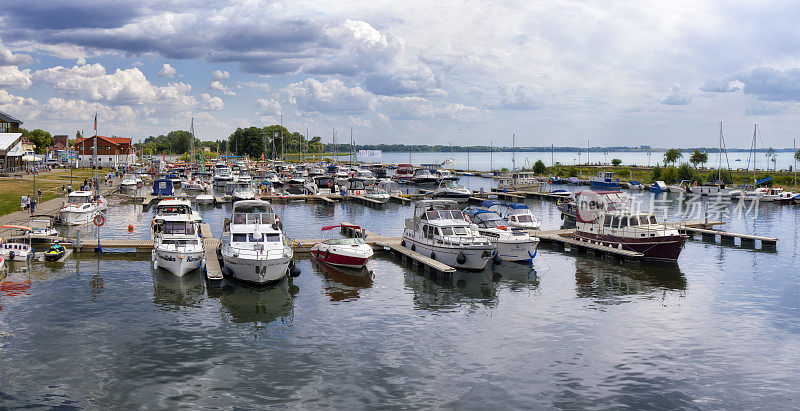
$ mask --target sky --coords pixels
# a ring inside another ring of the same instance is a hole
[[[238,127],[278,124],[330,141],[334,129],[340,141],[349,139],[351,127],[357,143],[456,144],[510,146],[513,133],[519,146],[632,146],[677,147],[716,146],[722,121],[727,147],[749,147],[756,122],[760,131],[758,146],[790,147],[800,135],[800,13],[799,1],[467,1],[310,1],[96,0],[4,0],[0,12],[0,110],[22,120],[26,129],[41,128],[56,134],[92,133],[94,114],[98,115],[98,133],[140,139],[188,127],[193,117],[197,137],[204,140],[224,139]]]

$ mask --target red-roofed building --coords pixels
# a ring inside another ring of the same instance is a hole
[[[78,158],[81,163],[86,166],[92,165],[93,155],[94,142],[97,137],[97,157],[99,165],[109,167],[126,165],[135,163],[136,159],[135,154],[135,150],[131,143],[131,139],[127,138],[96,136],[85,138],[80,138],[75,141],[75,149],[78,153]]]

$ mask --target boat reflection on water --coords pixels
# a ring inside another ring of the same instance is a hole
[[[164,308],[170,309],[184,307],[198,307],[203,299],[205,292],[205,285],[203,274],[199,269],[180,277],[161,269],[156,270],[151,270],[153,278],[154,293],[153,298],[155,304]]]
[[[234,323],[252,323],[256,325],[266,325],[278,321],[287,323],[292,321],[294,296],[299,292],[298,287],[292,284],[291,278],[285,278],[275,284],[267,286],[256,286],[247,284],[230,279],[225,279],[221,288],[212,293],[210,289],[209,296],[213,298],[218,298],[223,308],[223,313],[227,314],[225,318]]]
[[[530,262],[520,263],[522,262],[511,262],[505,261],[500,264],[493,264],[490,269],[492,274],[493,281],[508,285],[509,290],[514,291],[533,290],[538,288],[539,284],[539,278],[536,271]]]
[[[613,304],[627,301],[620,297],[640,295],[650,298],[665,299],[672,296],[683,297],[686,287],[686,279],[677,264],[663,264],[642,262],[629,265],[611,263],[607,261],[598,260],[576,256],[575,263],[576,294],[580,298],[589,298],[605,304]]]
[[[496,286],[492,279],[491,269],[486,269],[479,272],[472,272],[456,271],[450,275],[430,276],[412,272],[405,272],[405,287],[412,290],[414,294],[413,300],[416,308],[434,311],[450,311],[462,307],[466,307],[470,309],[485,308],[493,308],[497,306],[498,302]]]
[[[364,267],[357,269],[331,266],[312,258],[312,265],[315,272],[321,275],[326,295],[330,297],[331,301],[337,302],[344,301],[352,301],[358,299],[362,290],[366,289],[371,287],[373,282],[373,272]]]

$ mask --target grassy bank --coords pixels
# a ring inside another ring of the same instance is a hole
[[[2,179],[0,182],[0,215],[8,214],[19,210],[21,196],[33,196],[33,181],[29,179]],[[62,183],[47,181],[40,181],[37,177],[36,189],[42,191],[42,202],[58,197],[62,195]]]

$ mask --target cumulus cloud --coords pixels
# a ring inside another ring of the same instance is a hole
[[[8,87],[13,88],[26,89],[32,85],[30,69],[19,70],[17,66],[10,66],[0,66],[0,87]]]
[[[226,95],[236,95],[236,92],[235,92],[228,87],[226,86],[222,83],[219,81],[215,80],[211,82],[209,87],[214,90],[220,91],[221,92]]]
[[[212,76],[213,80],[219,81],[230,78],[230,74],[228,71],[220,70],[217,69],[212,72]]]
[[[497,108],[510,110],[537,110],[543,107],[541,93],[521,85],[518,84],[513,86],[506,86],[499,89],[501,100],[497,107]]]
[[[170,65],[171,64],[164,63],[161,68],[158,74],[162,77],[167,78],[173,78],[177,72],[175,68]]]
[[[258,111],[263,115],[272,116],[278,116],[282,114],[281,108],[282,110],[281,104],[277,100],[273,99],[269,99],[259,98],[256,102],[256,107],[258,107]]]
[[[23,54],[15,54],[4,45],[0,42],[0,66],[15,66],[32,63],[32,59],[29,55]]]
[[[691,97],[688,93],[684,91],[681,85],[676,83],[672,88],[670,94],[660,100],[660,103],[666,105],[688,105],[691,101]]]
[[[202,93],[200,96],[200,103],[201,103],[200,107],[205,110],[212,110],[216,111],[224,109],[224,103],[222,99],[218,97],[209,95],[208,93]]]
[[[286,90],[289,101],[303,111],[333,113],[351,113],[355,114],[368,112],[374,110],[376,101],[375,96],[359,87],[348,88],[341,80],[333,79],[321,83],[312,77],[301,82],[290,84]]]

